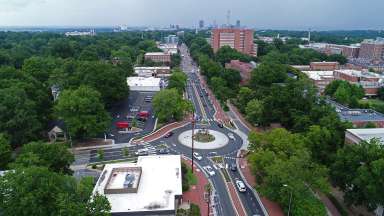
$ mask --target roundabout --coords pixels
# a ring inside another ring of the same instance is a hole
[[[194,133],[194,148],[197,149],[217,149],[221,148],[225,146],[229,143],[229,139],[224,133],[214,130],[206,129],[203,131],[199,130],[195,130]],[[179,134],[178,139],[179,143],[190,148],[192,148],[192,140],[191,138],[192,134],[192,130],[188,130]]]

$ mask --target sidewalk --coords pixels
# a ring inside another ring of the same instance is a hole
[[[271,201],[264,197],[260,197],[261,200],[263,205],[264,205],[267,210],[269,215],[272,216],[284,216],[284,213],[278,203]],[[251,172],[249,165],[246,159],[244,158],[240,158],[239,161],[239,165],[241,169],[241,171],[246,179],[247,182],[253,187],[257,186],[256,185],[256,181],[255,178]]]
[[[208,215],[208,205],[206,201],[204,199],[205,188],[204,188],[207,183],[208,185],[208,181],[204,174],[198,167],[194,166],[194,173],[197,178],[197,185],[192,185],[189,191],[183,192],[183,202],[186,203],[192,203],[197,204],[200,208],[201,215]],[[191,161],[183,159],[181,160],[186,163],[190,168],[191,166]],[[212,211],[212,207],[210,207],[211,209],[210,210]]]

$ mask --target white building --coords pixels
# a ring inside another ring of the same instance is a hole
[[[178,53],[178,49],[177,44],[159,44],[158,47],[160,49],[165,53],[167,53],[172,54],[170,55],[176,54]]]
[[[135,67],[134,70],[135,74],[136,74],[140,77],[166,77],[171,75],[171,71],[169,66],[163,66],[159,67]]]
[[[128,77],[127,79],[127,83],[131,91],[160,91],[162,87],[162,82],[160,78],[150,77]]]
[[[137,163],[129,163],[129,162],[110,164],[106,164],[102,173],[93,191],[93,194],[99,193],[106,196],[110,203],[112,216],[117,215],[175,215],[175,211],[181,202],[182,192],[182,182],[181,159],[179,155],[153,155],[151,156],[142,156],[138,157]]]
[[[365,129],[347,129],[345,133],[345,139],[346,143],[355,144],[357,144],[363,141],[365,141],[369,142],[370,140],[374,138],[379,139],[383,144],[384,142],[384,128],[369,128]]]
[[[83,32],[85,31],[79,32],[80,31],[67,32],[64,34],[68,37],[69,36],[95,36],[96,34],[95,30],[91,29],[93,30],[91,30],[88,32]]]

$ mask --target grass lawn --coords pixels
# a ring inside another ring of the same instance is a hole
[[[192,172],[191,168],[188,167],[188,170],[186,174],[186,179],[188,179],[189,184],[192,185],[196,185],[197,183],[197,178]]]

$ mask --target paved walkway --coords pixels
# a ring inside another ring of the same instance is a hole
[[[195,185],[191,186],[190,190],[183,193],[183,202],[186,203],[192,203],[197,204],[200,208],[201,215],[205,216],[208,215],[208,205],[206,201],[204,200],[205,186],[208,182],[208,181],[204,174],[200,169],[195,166],[194,167],[194,173],[197,178],[197,185]],[[191,166],[191,161],[183,159],[183,163],[184,161],[190,168]],[[212,214],[212,210],[211,208],[211,212]]]
[[[266,209],[267,209],[269,216],[284,216],[284,213],[280,206],[275,202],[273,202],[264,197],[260,197],[261,200]],[[239,159],[239,163],[241,170],[241,171],[246,179],[247,182],[253,187],[257,186],[256,185],[256,181],[255,178],[251,172],[250,168],[246,159],[245,158],[241,158]]]

